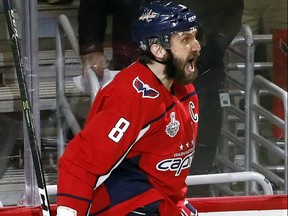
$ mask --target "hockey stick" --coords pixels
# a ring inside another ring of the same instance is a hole
[[[27,90],[25,77],[23,64],[21,54],[18,35],[17,31],[15,18],[13,12],[10,0],[3,0],[4,9],[7,21],[7,23],[10,39],[15,65],[18,82],[21,98],[22,104],[22,108],[26,124],[32,155],[37,182],[42,209],[43,216],[51,216],[51,214],[46,186],[45,181],[43,169],[41,162],[40,153],[38,146],[37,140],[36,139],[34,127],[33,120],[30,108],[30,104],[28,95]]]

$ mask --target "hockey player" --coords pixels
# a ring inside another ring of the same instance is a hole
[[[92,106],[83,130],[69,142],[63,155],[59,160],[58,192],[57,197],[57,216],[77,216],[92,215],[107,216],[159,215],[164,216],[197,215],[196,211],[185,199],[187,187],[185,183],[194,154],[198,123],[198,99],[192,84],[198,73],[195,64],[200,51],[200,46],[196,38],[197,30],[196,14],[186,7],[172,2],[155,1],[141,7],[133,25],[133,35],[141,50],[138,61],[125,68],[107,85],[99,91]]]

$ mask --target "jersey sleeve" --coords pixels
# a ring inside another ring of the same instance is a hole
[[[69,143],[63,155],[59,161],[59,174],[57,204],[66,206],[77,210],[79,215],[84,215],[92,201],[93,189],[101,184],[128,153],[141,134],[140,133],[147,122],[147,116],[151,113],[147,100],[143,102],[131,85],[124,88],[112,83],[99,92],[89,114],[87,121],[82,131],[78,134]]]

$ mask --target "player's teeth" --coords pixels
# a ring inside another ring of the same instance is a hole
[[[194,71],[194,66],[192,61],[189,66],[189,70]]]

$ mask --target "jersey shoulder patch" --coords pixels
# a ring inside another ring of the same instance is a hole
[[[133,86],[136,91],[138,92],[136,93],[140,93],[142,94],[142,98],[151,98],[153,99],[158,97],[159,96],[159,92],[152,88],[147,84],[142,81],[139,77],[136,77],[133,81]]]

